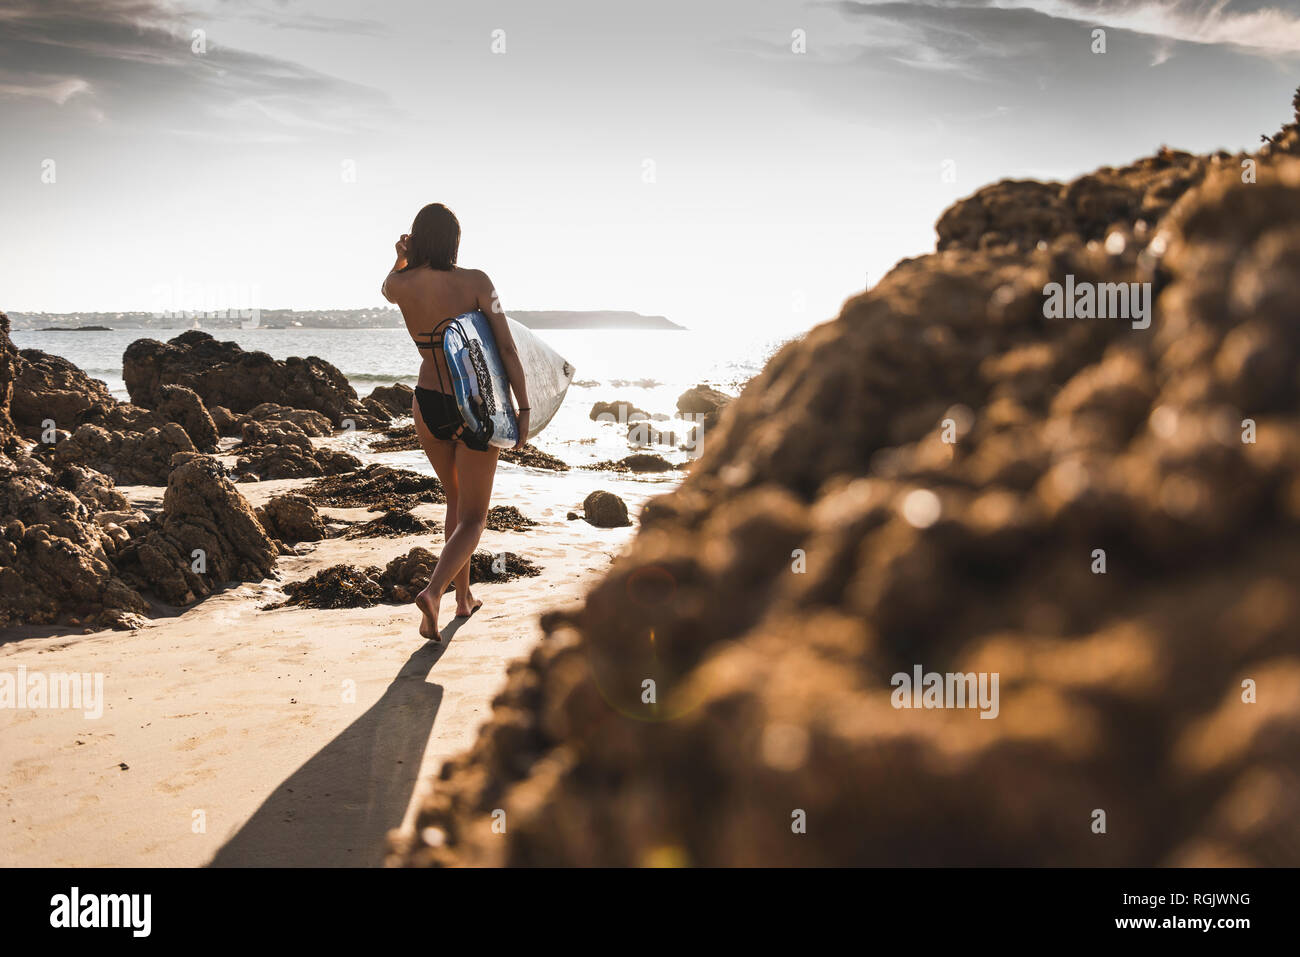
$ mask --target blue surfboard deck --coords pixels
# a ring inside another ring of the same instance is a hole
[[[477,310],[457,316],[443,333],[443,347],[452,380],[453,394],[467,427],[497,448],[510,448],[517,443],[519,435],[507,374],[496,346],[489,319],[483,312]],[[574,367],[520,323],[507,318],[525,376],[530,404],[530,425],[528,439],[532,439],[544,429],[560,406],[575,372]]]

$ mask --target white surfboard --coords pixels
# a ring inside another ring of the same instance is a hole
[[[508,378],[495,343],[487,315],[477,310],[457,316],[448,325],[442,340],[457,404],[469,429],[486,437],[489,444],[501,448],[514,447],[518,438],[518,426],[514,416]],[[532,439],[542,431],[559,409],[575,373],[575,368],[526,327],[506,317],[526,379],[530,410],[528,439]]]

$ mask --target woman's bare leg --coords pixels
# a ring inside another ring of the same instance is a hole
[[[455,463],[456,443],[435,438],[423,422],[417,403],[413,401],[413,412],[416,434],[424,451],[443,487],[446,500],[446,510],[444,522],[444,541],[451,537],[456,528],[459,493],[459,486]],[[469,573],[469,564],[467,561],[453,579],[456,591],[458,616],[471,614],[478,604],[470,592]],[[434,600],[435,611],[430,621],[430,615],[422,609],[424,620],[419,631],[423,637],[434,639],[438,638],[436,609],[439,601]]]
[[[437,597],[443,593],[452,579],[462,574],[468,576],[468,563],[478,544],[485,528],[498,454],[494,447],[485,452],[472,450],[459,443],[455,445],[454,468],[458,485],[455,529],[445,539],[443,550],[426,589],[415,599],[437,634]],[[463,608],[458,601],[458,614],[469,614],[474,608],[473,603]]]

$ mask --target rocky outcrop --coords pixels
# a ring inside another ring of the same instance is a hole
[[[584,501],[583,506],[585,518],[591,524],[598,527],[625,527],[631,525],[626,505],[622,499],[613,493],[603,490],[597,490],[590,493]]]
[[[297,409],[270,402],[266,402],[254,407],[245,415],[238,417],[236,430],[231,434],[239,434],[246,423],[256,422],[271,428],[278,423],[288,423],[310,437],[325,437],[332,433],[331,421],[322,413],[306,409]]]
[[[721,420],[722,413],[732,401],[732,397],[701,383],[689,389],[678,398],[677,407],[679,414],[697,421],[687,432],[686,447],[692,450],[702,451],[705,444],[705,438],[717,430]]]
[[[327,537],[328,531],[324,521],[311,501],[303,496],[289,493],[272,497],[265,505],[256,509],[256,515],[269,536],[287,543],[319,541]]]
[[[105,511],[128,509],[128,501],[118,490],[110,477],[98,471],[73,464],[70,464],[51,472],[49,482],[56,487],[70,492],[93,513]]]
[[[648,422],[643,421],[629,425],[627,437],[629,443],[640,448],[647,445],[661,445],[676,446],[678,442],[678,435],[673,431],[660,431]]]
[[[241,425],[242,443],[234,449],[237,458],[236,473],[242,476],[255,476],[262,480],[323,476],[353,472],[363,465],[358,458],[340,450],[327,447],[317,448],[302,427],[288,418],[269,417],[259,420],[247,417]]]
[[[1115,227],[1131,230],[1140,221],[1150,224],[1162,218],[1185,191],[1202,180],[1211,168],[1222,168],[1231,157],[1226,152],[1204,157],[1164,148],[1157,154],[1120,169],[1105,168],[1066,184],[1006,180],[983,189],[945,211],[936,225],[939,251],[957,248],[1020,251],[1033,250],[1039,242],[1050,242],[1069,234],[1084,242],[1103,239]]]
[[[10,321],[8,315],[0,311],[0,450],[8,454],[13,454],[22,445],[14,439],[17,427],[12,417],[12,403],[15,383],[18,377],[20,358],[17,350],[10,337]]]
[[[137,591],[120,578],[114,565],[121,537],[118,530],[102,527],[93,520],[93,511],[100,506],[121,507],[126,503],[109,478],[75,465],[52,469],[29,453],[25,443],[17,436],[11,412],[16,383],[25,371],[30,389],[32,363],[22,358],[9,337],[9,318],[0,312],[0,516],[0,628],[63,621],[71,625],[134,626],[149,605]]]
[[[395,383],[389,386],[378,386],[362,401],[372,413],[386,418],[411,416],[414,391],[411,387],[400,383]]]
[[[176,423],[182,426],[196,449],[202,452],[216,452],[219,436],[219,432],[202,399],[191,389],[178,385],[164,385],[158,388],[159,400],[155,411],[167,421]]]
[[[145,433],[151,429],[163,429],[170,423],[180,425],[196,449],[205,452],[216,452],[219,435],[218,430],[202,401],[193,391],[180,386],[165,386],[162,390],[162,401],[156,411],[129,403],[120,403],[110,398],[106,401],[98,400],[78,414],[74,420],[74,427],[86,424],[98,426],[109,432],[126,432]]]
[[[1300,363],[1300,160],[1287,155],[1297,138],[1287,131],[1257,156],[1258,182],[1243,182],[1241,156],[1162,154],[1065,184],[998,183],[940,218],[940,252],[902,262],[874,288],[848,301],[839,317],[782,348],[734,402],[683,484],[645,509],[642,532],[578,610],[544,617],[548,637],[512,675],[471,753],[447,763],[397,860],[412,864],[644,865],[1275,865],[1294,866],[1300,677]],[[1153,321],[1047,318],[1051,283],[1152,283]],[[945,674],[1000,679],[996,706],[928,708],[958,702]],[[915,671],[939,674],[944,696],[905,694]],[[506,812],[509,830],[494,834],[495,809]],[[793,811],[808,825],[791,839]]]
[[[114,400],[104,382],[90,377],[66,359],[33,349],[18,352],[13,360],[15,365],[10,415],[18,432],[28,438],[38,439],[49,421],[57,429],[70,432],[75,428],[80,415],[98,403],[113,404]]]
[[[237,416],[224,406],[214,406],[209,410],[215,426],[220,436],[224,437],[239,436],[241,427],[241,417]]]
[[[692,414],[696,415],[714,413],[718,412],[732,401],[732,397],[704,384],[699,384],[687,390],[677,399],[676,408],[680,414]]]
[[[240,426],[241,447],[250,447],[264,445],[289,445],[308,450],[313,448],[311,437],[299,426],[291,421],[279,419],[270,419],[262,420],[246,419]]]
[[[314,410],[326,416],[334,427],[342,428],[348,418],[360,429],[374,422],[343,375],[335,366],[318,357],[275,359],[263,352],[246,352],[234,342],[220,342],[205,332],[190,330],[164,343],[147,338],[131,343],[124,355],[124,378],[133,403],[156,409],[162,400],[162,387],[169,384],[184,385],[198,394],[208,406],[222,406],[237,414],[247,412],[263,402],[278,402],[296,409]]]
[[[337,449],[305,447],[289,444],[265,444],[245,447],[241,446],[235,450],[238,456],[235,471],[241,480],[254,478],[262,480],[313,477],[351,473],[363,465],[357,457]]]
[[[126,627],[137,625],[150,608],[142,595],[118,576],[114,563],[119,545],[111,531],[95,524],[88,507],[70,492],[51,485],[49,471],[30,459],[19,469],[8,456],[0,453],[0,511],[6,518],[0,534],[0,629],[23,624],[49,624],[62,620],[74,625],[93,624]]]
[[[41,446],[41,455],[57,467],[78,465],[102,472],[120,484],[166,485],[168,481],[171,459],[177,452],[196,451],[185,429],[176,423],[167,422],[160,428],[149,428],[143,432],[111,432],[99,425],[83,424],[69,437],[50,446]]]
[[[273,546],[247,505],[221,473],[218,463],[194,451],[183,428],[173,422],[144,432],[110,433],[100,426],[83,423],[70,438],[34,456],[15,432],[10,412],[15,382],[26,367],[10,339],[8,318],[0,312],[0,515],[0,628],[42,624],[128,628],[139,626],[151,611],[150,593],[178,605],[209,593],[219,581],[260,579],[270,573],[274,558]],[[131,479],[163,475],[168,485],[161,516],[155,519],[130,508],[110,477],[80,460],[83,456]],[[117,405],[101,397],[75,414],[111,411]],[[179,449],[172,462],[157,463],[169,442]]]
[[[140,582],[170,605],[187,605],[209,595],[228,582],[258,581],[272,575],[278,550],[254,512],[214,458],[196,453],[178,456],[167,483],[161,518],[124,546],[119,559],[129,580]]]
[[[631,402],[618,400],[611,402],[599,401],[594,404],[589,414],[589,418],[594,421],[606,420],[621,423],[626,423],[651,418],[650,414],[644,410],[638,408]]]
[[[161,428],[167,424],[167,419],[157,412],[129,403],[121,403],[111,399],[107,401],[98,401],[77,415],[69,431],[85,424],[98,426],[110,432],[135,432],[142,433],[151,428]]]
[[[608,460],[581,466],[581,468],[590,470],[624,472],[661,472],[674,470],[674,466],[660,455],[648,453],[634,453],[616,461]]]
[[[165,484],[171,456],[176,452],[196,449],[195,436],[200,448],[209,452],[216,449],[217,432],[200,399],[192,391],[174,385],[161,388],[159,406],[153,410],[115,401],[102,381],[91,378],[67,360],[36,350],[25,350],[12,356],[14,371],[11,417],[19,434],[42,441],[38,453],[60,471],[72,465],[105,473],[122,484]],[[49,442],[51,425],[55,441]]]
[[[48,422],[63,433],[72,434],[83,424],[97,425],[110,432],[132,432],[144,434],[151,429],[164,429],[168,423],[177,423],[184,429],[194,447],[204,451],[216,450],[217,431],[201,400],[193,391],[179,386],[161,386],[157,406],[151,409],[116,401],[101,380],[91,378],[68,360],[36,350],[18,352],[11,413],[18,431],[28,438],[42,439]]]

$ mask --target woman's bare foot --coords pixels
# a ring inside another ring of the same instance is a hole
[[[441,640],[438,624],[439,601],[425,589],[416,595],[415,602],[422,615],[422,622],[419,629],[420,635],[430,640]]]
[[[468,617],[473,615],[483,604],[482,600],[475,599],[472,594],[468,594],[463,597],[457,593],[456,617]]]

